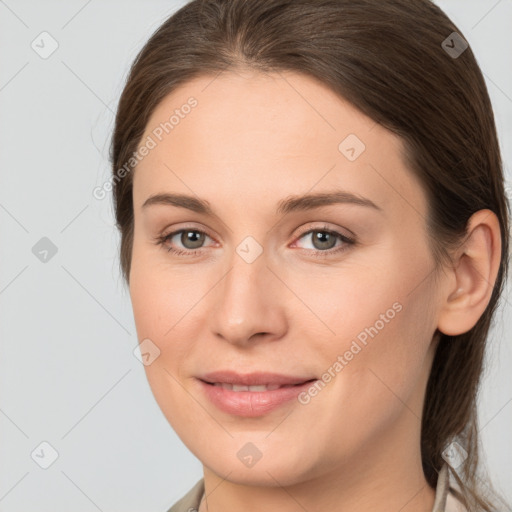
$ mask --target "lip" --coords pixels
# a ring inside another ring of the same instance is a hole
[[[232,371],[218,371],[203,375],[197,379],[202,390],[210,401],[223,412],[233,415],[245,417],[256,417],[269,413],[277,408],[294,399],[313,384],[316,378],[305,376],[292,376],[280,374],[263,372],[256,372],[242,375]],[[264,391],[233,391],[219,386],[215,386],[214,383],[251,386],[260,385],[273,385],[286,386],[277,389]]]

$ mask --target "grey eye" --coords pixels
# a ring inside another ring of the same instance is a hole
[[[195,230],[181,230],[180,241],[183,246],[188,249],[196,249],[201,247],[204,242],[206,236],[205,234]]]

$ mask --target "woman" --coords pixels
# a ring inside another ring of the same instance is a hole
[[[490,99],[475,57],[458,29],[437,6],[426,0],[195,0],[182,7],[155,32],[135,60],[119,103],[112,145],[113,184],[117,223],[121,233],[121,266],[129,288],[148,381],[165,417],[204,467],[204,478],[169,511],[295,510],[416,511],[494,510],[498,502],[479,475],[476,399],[487,335],[507,271],[509,221],[498,142]]]

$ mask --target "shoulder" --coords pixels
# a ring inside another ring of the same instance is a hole
[[[166,512],[197,512],[201,500],[204,493],[204,479],[201,479],[178,501]]]

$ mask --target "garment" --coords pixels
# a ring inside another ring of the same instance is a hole
[[[435,500],[432,512],[466,512],[466,510],[462,505],[455,497],[450,484],[449,477],[448,466],[444,465],[439,473],[435,496]],[[170,508],[167,512],[197,512],[200,503],[204,494],[204,479],[200,479],[191,490]]]

